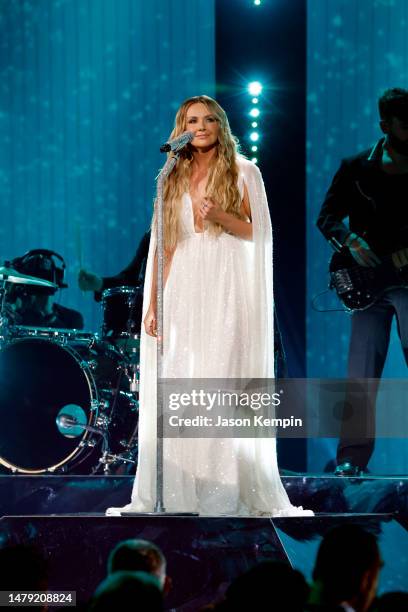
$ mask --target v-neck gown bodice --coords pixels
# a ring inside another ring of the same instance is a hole
[[[182,198],[181,223],[181,238],[174,254],[164,294],[164,311],[165,347],[164,376],[170,378],[231,378],[249,377],[253,375],[247,361],[249,331],[249,316],[243,270],[246,257],[246,242],[225,232],[216,237],[207,230],[200,232],[195,232],[192,204],[189,194],[185,193]]]

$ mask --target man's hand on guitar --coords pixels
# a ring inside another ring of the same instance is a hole
[[[374,267],[381,263],[379,258],[377,256],[371,249],[365,240],[354,233],[350,233],[345,241],[344,245],[348,247],[352,256],[359,265],[366,267]]]

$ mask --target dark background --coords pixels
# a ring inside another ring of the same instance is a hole
[[[258,10],[251,2],[240,1],[234,2],[233,23],[231,27],[231,3],[217,0],[216,5],[216,98],[227,111],[233,133],[239,138],[243,151],[248,157],[257,156],[267,191],[274,233],[274,290],[278,319],[286,352],[289,374],[293,377],[306,377],[305,303],[306,283],[305,251],[306,247],[305,206],[306,196],[305,180],[306,100],[306,13],[305,0],[264,2]],[[279,445],[280,466],[293,470],[306,470],[306,445],[304,440],[280,440]],[[247,93],[246,87],[251,80],[263,83],[263,90],[259,98],[260,115],[257,130],[261,136],[257,153],[251,153],[249,136],[251,120],[249,114],[252,96]]]

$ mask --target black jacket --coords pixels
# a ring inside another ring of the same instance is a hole
[[[380,255],[390,253],[401,248],[408,247],[408,174],[392,175],[385,173],[381,166],[383,138],[372,149],[366,150],[355,156],[343,160],[325,197],[317,222],[318,227],[335,249],[340,250],[350,230],[366,240],[374,252]],[[348,217],[349,227],[343,222]]]

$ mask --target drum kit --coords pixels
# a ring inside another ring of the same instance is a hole
[[[121,474],[134,473],[137,460],[137,447],[139,392],[139,360],[140,340],[134,315],[136,301],[140,301],[140,287],[119,287],[105,290],[102,296],[103,326],[100,334],[64,329],[15,325],[10,314],[10,290],[15,284],[36,285],[40,287],[57,288],[54,284],[43,279],[25,275],[12,268],[6,263],[0,270],[0,472],[22,474]]]

